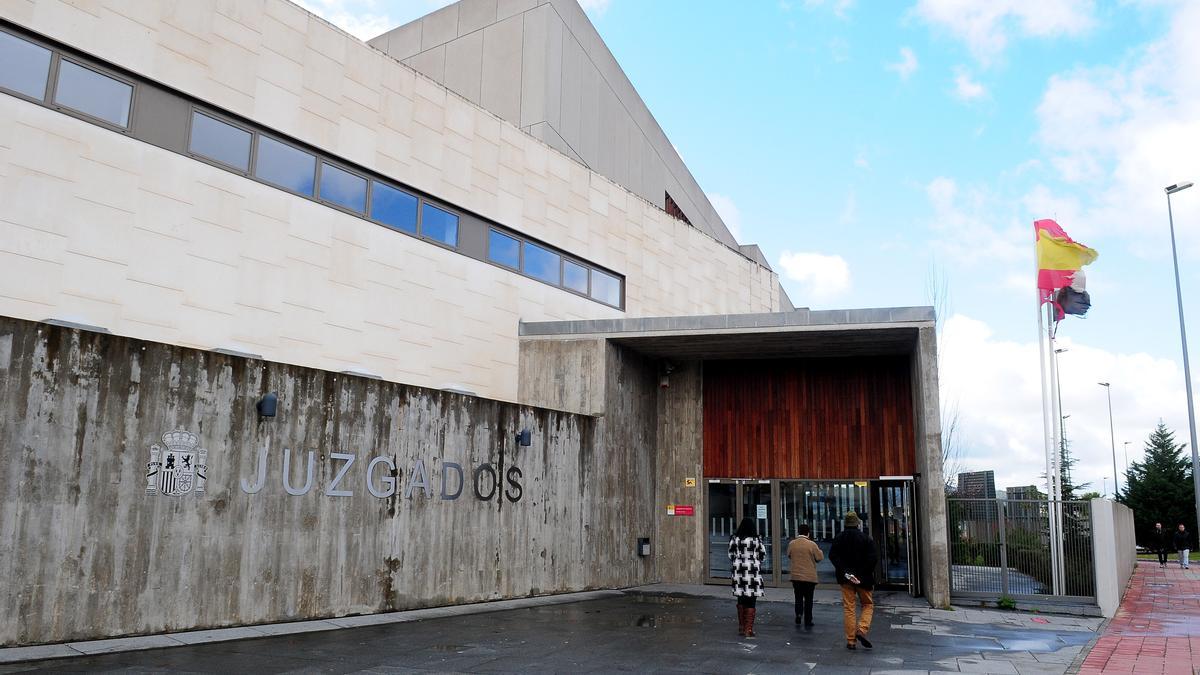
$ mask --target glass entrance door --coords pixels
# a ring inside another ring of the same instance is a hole
[[[892,588],[901,588],[914,591],[910,555],[913,548],[911,529],[911,481],[873,481],[872,508],[872,522],[879,554],[879,567],[877,571],[877,578],[879,585]]]
[[[786,555],[787,544],[798,535],[800,524],[808,524],[811,530],[810,537],[819,547],[825,555],[825,560],[817,565],[818,584],[837,584],[834,569],[827,559],[833,540],[844,528],[844,515],[848,510],[863,515],[869,513],[867,483],[863,481],[856,482],[842,481],[779,481],[779,521],[781,561],[781,579],[786,582],[790,574],[790,562]],[[866,532],[870,533],[870,519],[863,517]]]
[[[778,542],[775,535],[777,528],[772,509],[773,500],[773,482],[768,480],[737,480],[709,479],[707,487],[707,497],[705,513],[708,529],[706,542],[707,548],[707,573],[710,581],[729,579],[731,575],[731,566],[728,556],[729,542],[742,518],[748,517],[755,521],[759,536],[763,541],[767,553],[760,570],[765,584],[771,586],[778,585],[775,558]]]

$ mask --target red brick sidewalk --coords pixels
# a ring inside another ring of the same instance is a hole
[[[1200,671],[1200,564],[1189,570],[1180,569],[1177,563],[1168,563],[1168,567],[1160,568],[1156,562],[1139,561],[1118,611],[1085,659],[1078,673],[1089,675],[1119,673],[1190,675]]]

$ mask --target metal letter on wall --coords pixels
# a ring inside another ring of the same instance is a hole
[[[367,488],[370,494],[378,498],[385,498],[393,496],[396,492],[397,488],[397,482],[395,477],[390,474],[396,470],[395,464],[390,457],[382,456],[377,456],[372,459],[368,465],[366,478]],[[381,478],[382,483],[387,487],[386,491],[381,491],[377,490],[372,480],[374,469],[379,464],[386,464],[389,470],[389,474],[386,474]]]
[[[329,496],[353,496],[353,490],[342,490],[336,489],[338,485],[355,461],[355,456],[352,454],[334,452],[330,455],[333,459],[347,461],[336,475],[326,489],[325,494]]]
[[[266,479],[268,453],[270,444],[270,438],[268,437],[259,455],[257,470],[257,481],[251,485],[243,477],[240,482],[242,490],[248,494],[254,494],[259,492],[264,487]]]
[[[288,494],[297,496],[306,494],[310,489],[313,481],[314,465],[315,459],[314,452],[310,451],[308,453],[307,469],[305,482],[303,487],[299,489],[293,488],[290,483],[290,460],[291,450],[287,448],[284,449],[283,472],[283,481],[285,489]]]
[[[442,474],[441,495],[441,500],[457,500],[461,494],[464,486],[464,473],[461,465],[454,462],[442,462]],[[447,491],[448,477],[450,469],[457,473],[457,488],[451,495]]]
[[[404,498],[411,499],[413,489],[418,486],[422,488],[425,493],[426,498],[432,497],[432,489],[429,485],[428,475],[422,459],[418,459],[410,473],[410,481],[405,490]]]

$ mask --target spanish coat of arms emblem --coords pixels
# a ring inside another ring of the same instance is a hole
[[[150,460],[147,465],[146,480],[146,493],[179,496],[191,493],[203,493],[205,484],[207,469],[206,462],[208,450],[198,447],[200,441],[196,435],[184,430],[177,430],[162,434],[162,445],[154,444],[150,450]]]

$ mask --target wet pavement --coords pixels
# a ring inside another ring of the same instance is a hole
[[[0,672],[283,672],[344,673],[505,672],[822,673],[884,673],[977,672],[1019,675],[1066,672],[1092,638],[1099,620],[1080,617],[1045,617],[1022,613],[966,609],[947,611],[911,606],[878,607],[871,635],[875,650],[846,651],[841,633],[841,608],[834,603],[818,603],[813,614],[817,625],[809,631],[795,625],[791,603],[759,602],[756,639],[738,638],[733,599],[635,593],[587,601],[322,632],[2,666]]]
[[[1119,673],[1190,675],[1200,671],[1200,569],[1183,570],[1173,563],[1162,569],[1155,562],[1139,561],[1118,611],[1086,657],[1079,672],[1088,675]]]

